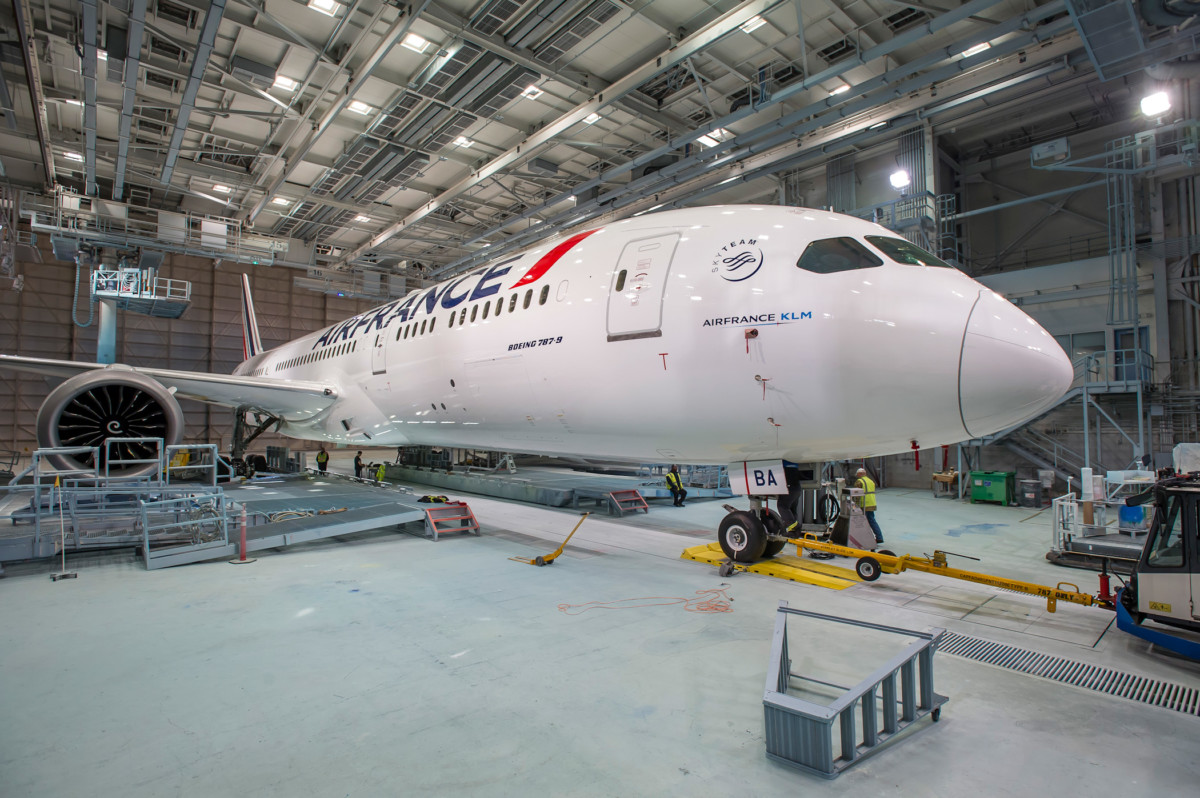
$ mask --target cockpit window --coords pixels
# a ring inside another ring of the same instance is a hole
[[[882,260],[872,253],[857,240],[847,237],[813,240],[806,248],[797,262],[797,267],[812,272],[823,274],[882,266]]]
[[[879,249],[892,260],[902,264],[949,268],[954,267],[908,241],[900,238],[883,236],[865,236],[866,240]]]

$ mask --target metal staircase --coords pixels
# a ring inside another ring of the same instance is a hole
[[[1091,426],[1105,420],[1129,442],[1133,453],[1129,460],[1136,460],[1144,451],[1145,432],[1144,427],[1143,397],[1152,380],[1154,362],[1149,353],[1141,350],[1112,350],[1088,354],[1074,361],[1075,380],[1072,387],[1053,405],[1038,415],[1021,424],[969,443],[974,446],[999,445],[1043,469],[1051,469],[1064,481],[1077,478],[1082,466],[1101,471],[1110,470],[1091,452],[1090,437]],[[1083,417],[1083,452],[1077,451],[1051,436],[1036,430],[1033,426],[1051,414],[1078,401]],[[1096,396],[1135,394],[1138,406],[1137,441],[1097,402]]]

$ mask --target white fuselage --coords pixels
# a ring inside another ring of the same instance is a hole
[[[635,218],[532,248],[249,359],[235,373],[337,384],[338,402],[310,419],[284,418],[282,433],[299,438],[359,444],[424,444],[654,462],[720,463],[777,458],[803,462],[885,454],[979,437],[1018,423],[1052,405],[1071,383],[1071,365],[1052,337],[1017,308],[955,269],[896,262],[866,237],[898,237],[878,225],[829,212],[769,206],[730,206],[679,210]],[[821,274],[796,266],[811,241],[850,237],[882,265]]]

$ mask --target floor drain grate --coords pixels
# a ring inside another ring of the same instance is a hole
[[[1012,646],[946,631],[938,648],[939,652],[983,662],[1026,674],[1032,675],[1159,707],[1170,709],[1191,715],[1200,716],[1200,690],[1175,683],[1154,679],[1100,666],[1087,664]]]

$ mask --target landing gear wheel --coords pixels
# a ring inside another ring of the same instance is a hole
[[[762,520],[765,533],[770,536],[777,536],[779,539],[768,539],[761,557],[765,559],[773,557],[782,551],[787,544],[785,527],[781,516],[776,511],[770,510]]]
[[[753,513],[746,511],[734,511],[725,516],[720,525],[718,533],[718,542],[726,556],[735,562],[750,563],[754,562],[762,556],[766,546],[766,535],[762,524]]]
[[[863,581],[872,582],[878,579],[881,574],[879,562],[873,557],[866,556],[859,559],[856,564],[855,569],[857,574]]]

